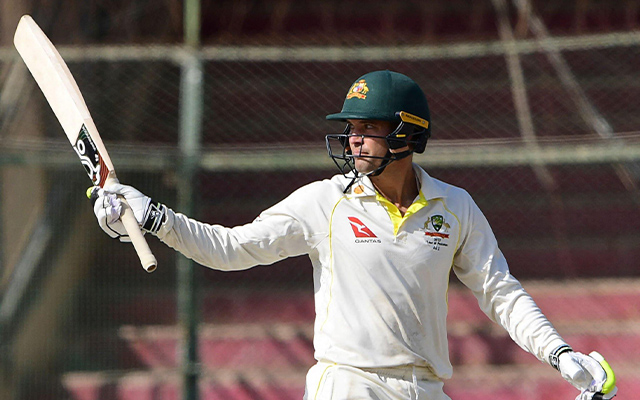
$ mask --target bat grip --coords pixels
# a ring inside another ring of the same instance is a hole
[[[138,223],[133,214],[133,212],[125,199],[122,197],[120,198],[122,205],[122,211],[120,218],[130,238],[135,250],[139,257],[143,268],[150,273],[156,269],[157,265],[157,261],[155,257],[152,253],[141,231]]]

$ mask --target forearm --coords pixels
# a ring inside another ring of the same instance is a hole
[[[503,327],[520,347],[534,355],[540,360],[548,363],[548,356],[553,349],[565,342],[558,333],[517,279],[511,275],[506,265],[506,261],[500,252],[496,250],[491,255],[486,257],[489,263],[474,263],[483,267],[461,269],[456,267],[456,273],[458,277],[474,294],[482,311],[493,321]]]
[[[506,329],[510,336],[520,347],[529,352],[543,362],[548,363],[550,353],[559,346],[566,343],[551,323],[542,312],[531,297],[513,277],[515,282],[509,283],[510,289],[503,294],[497,293],[488,294],[498,300],[494,304],[493,311],[495,320]]]
[[[299,235],[295,235],[295,227],[285,223],[275,224],[277,229],[271,229],[271,224],[249,224],[233,228],[228,228],[218,225],[212,225],[200,222],[168,209],[167,218],[157,235],[159,239],[170,247],[202,265],[219,270],[242,270],[258,265],[271,264],[288,256],[301,254],[298,248],[303,246],[304,242],[298,239]]]

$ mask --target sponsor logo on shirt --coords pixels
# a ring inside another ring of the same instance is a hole
[[[356,238],[355,243],[381,243],[381,240],[361,221],[355,217],[348,217],[349,222]]]

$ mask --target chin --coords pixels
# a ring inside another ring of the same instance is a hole
[[[360,174],[367,174],[375,170],[375,167],[374,167],[370,165],[358,166],[356,164],[356,171]]]

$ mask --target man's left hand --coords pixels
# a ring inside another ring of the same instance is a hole
[[[578,352],[570,351],[561,353],[558,359],[558,367],[564,379],[582,392],[576,398],[576,400],[608,400],[613,398],[617,392],[617,388],[615,384],[615,375],[606,360],[598,353],[594,351],[587,355]]]

